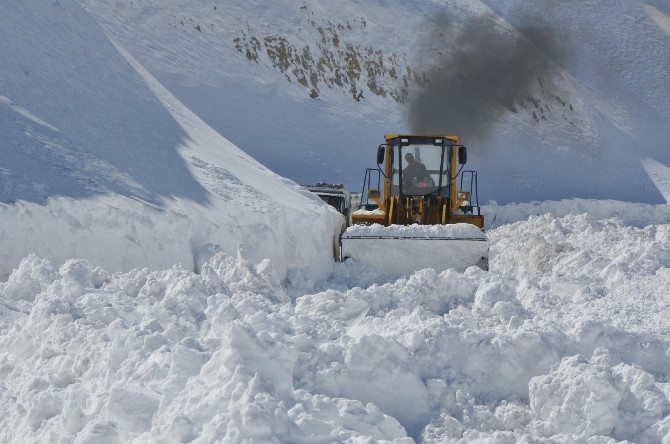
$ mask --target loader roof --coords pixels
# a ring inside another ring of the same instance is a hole
[[[415,134],[411,135],[407,134],[385,134],[385,138],[387,141],[396,138],[444,138],[451,140],[454,142],[458,142],[460,138],[454,135],[436,134]]]

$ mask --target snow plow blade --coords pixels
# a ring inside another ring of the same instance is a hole
[[[487,271],[489,245],[488,238],[482,230],[472,224],[460,223],[448,225],[412,225],[408,226],[394,225],[386,227],[378,224],[370,225],[356,225],[348,228],[342,235],[341,255],[343,260],[350,259],[370,265],[380,271],[392,274],[409,274],[425,268],[431,268],[439,272],[448,269],[463,271],[474,264]]]

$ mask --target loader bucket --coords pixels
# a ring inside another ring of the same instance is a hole
[[[483,231],[471,224],[460,223],[448,225],[413,225],[407,226],[393,225],[386,227],[377,224],[369,225],[357,225],[350,227],[343,233],[341,251],[343,260],[349,259],[367,264],[383,272],[390,274],[410,274],[420,269],[431,268],[439,272],[451,268],[461,272],[474,264],[487,271],[489,242]]]

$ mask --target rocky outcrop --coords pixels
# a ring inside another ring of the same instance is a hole
[[[310,28],[303,32],[317,35],[316,44],[310,45],[300,41],[300,33],[285,34],[264,32],[250,23],[233,38],[235,48],[249,60],[259,64],[267,63],[284,74],[289,81],[298,83],[308,89],[310,97],[317,98],[323,88],[341,89],[346,91],[358,102],[368,94],[389,97],[398,102],[405,102],[411,85],[425,83],[425,74],[416,71],[408,65],[404,54],[393,52],[389,54],[372,46],[355,43],[351,37],[365,30],[367,24],[365,18],[357,18],[335,23],[329,21],[322,23],[309,16],[306,22]]]

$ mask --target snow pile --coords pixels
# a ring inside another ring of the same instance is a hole
[[[3,139],[0,173],[0,235],[4,243],[0,258],[0,278],[4,279],[22,258],[33,252],[59,266],[69,258],[84,258],[114,273],[148,265],[156,269],[179,264],[190,270],[199,270],[201,265],[216,252],[235,254],[239,242],[246,244],[251,260],[273,259],[279,279],[297,286],[308,285],[332,272],[334,238],[338,237],[343,222],[341,216],[295,184],[259,164],[203,122],[172,95],[122,47],[110,40],[90,14],[73,0],[46,3],[35,0],[8,4],[0,16],[0,31],[3,84],[0,93],[0,133]]]
[[[643,227],[649,225],[663,224],[670,219],[670,205],[664,204],[653,205],[636,202],[625,202],[613,200],[573,199],[564,199],[559,201],[539,201],[498,205],[494,203],[482,206],[482,212],[485,216],[486,228],[494,228],[502,225],[525,220],[530,216],[538,216],[549,214],[555,217],[561,217],[573,214],[587,214],[593,218],[602,219],[609,219],[615,217],[625,224],[636,227]]]
[[[579,355],[565,358],[551,370],[550,374],[533,378],[530,382],[530,399],[531,409],[556,433],[572,433],[578,440],[584,440],[594,435],[611,435],[621,439],[636,441],[656,442],[670,431],[670,405],[667,392],[662,389],[668,384],[656,384],[653,376],[636,366],[623,363],[612,365],[610,353],[605,349],[597,348],[590,361]],[[665,417],[663,421],[658,420]]]
[[[362,441],[431,442],[487,440],[502,442],[548,438],[556,441],[619,440],[656,443],[670,438],[670,331],[665,320],[670,289],[668,224],[635,229],[615,219],[601,221],[587,216],[539,217],[491,230],[492,259],[489,273],[473,266],[464,272],[423,270],[406,277],[369,284],[374,272],[351,261],[338,266],[332,279],[318,284],[325,290],[305,295],[281,286],[272,261],[250,262],[243,247],[235,257],[219,253],[203,264],[200,275],[178,267],[159,271],[143,269],[111,274],[85,261],[70,260],[58,269],[34,255],[25,259],[0,288],[0,440],[4,442],[48,441],[89,442],[237,442],[248,440],[267,442],[358,442]]]
[[[36,256],[26,258],[1,288],[2,316],[0,406],[3,425],[0,438],[3,442],[52,441],[98,442],[151,441],[161,439],[171,442],[211,442],[220,438],[231,443],[249,439],[283,442],[299,440],[344,440],[365,436],[387,439],[405,436],[397,421],[381,412],[378,407],[351,399],[338,399],[301,389],[294,368],[306,359],[302,350],[312,351],[314,339],[304,334],[312,328],[311,322],[295,314],[290,299],[279,286],[269,261],[253,267],[241,253],[237,258],[218,255],[208,262],[199,276],[177,267],[156,273],[145,269],[113,276],[83,261],[69,260],[58,271]]]

